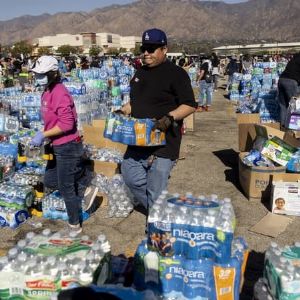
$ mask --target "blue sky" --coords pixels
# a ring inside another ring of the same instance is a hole
[[[131,0],[0,0],[0,20],[6,20],[10,19],[24,15],[39,15],[44,13],[48,13],[53,14],[58,12],[69,11],[90,11],[96,8],[104,7],[113,4],[126,4],[135,1]],[[248,0],[224,0],[225,3],[230,3],[244,2]]]

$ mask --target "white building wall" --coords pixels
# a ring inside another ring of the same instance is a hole
[[[136,44],[139,43],[143,42],[142,41],[141,37],[133,36],[121,36],[120,39],[120,47],[122,48],[126,48],[127,51],[131,50],[129,49],[134,49]]]
[[[113,48],[120,48],[120,35],[111,33],[96,33],[96,41],[97,45],[104,49]]]
[[[82,46],[83,44],[83,40],[81,35],[79,34],[75,35],[67,34],[58,34],[54,36],[45,36],[41,38],[38,38],[38,43],[40,47],[58,47],[64,45],[68,45],[76,47],[77,46]]]
[[[105,50],[109,48],[124,48],[128,51],[131,49],[135,48],[136,43],[141,43],[141,37],[131,36],[121,36],[117,34],[109,33],[103,32],[105,33],[96,33],[96,44]],[[70,34],[58,34],[53,36],[45,36],[37,39],[39,47],[50,47],[57,48],[63,45],[68,45],[76,47],[77,46],[83,46],[83,38],[81,34],[72,35]]]

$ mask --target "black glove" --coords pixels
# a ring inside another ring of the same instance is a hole
[[[174,117],[169,115],[166,115],[161,118],[162,119],[156,120],[153,130],[154,129],[158,129],[164,132],[168,130],[167,129],[173,125],[174,121]]]

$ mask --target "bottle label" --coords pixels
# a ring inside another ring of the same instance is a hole
[[[214,271],[215,285],[216,290],[217,300],[230,300],[235,299],[235,294],[234,296],[235,289],[236,269],[234,268],[225,268],[218,266],[214,266]]]

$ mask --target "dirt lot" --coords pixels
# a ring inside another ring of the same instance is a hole
[[[244,237],[248,243],[251,251],[246,273],[246,280],[241,299],[251,299],[253,284],[261,274],[263,263],[263,253],[273,239],[249,232],[248,229],[260,220],[267,212],[266,204],[255,202],[249,202],[242,193],[238,184],[237,145],[237,129],[235,117],[227,113],[227,107],[230,105],[223,95],[224,90],[220,89],[214,96],[212,111],[196,113],[195,131],[187,133],[183,139],[181,155],[184,159],[180,160],[172,172],[169,187],[170,192],[184,193],[190,191],[197,195],[203,194],[205,195],[216,194],[220,197],[231,197],[237,218],[237,224],[236,235]],[[110,219],[106,217],[106,209],[102,206],[97,213],[84,223],[84,232],[94,238],[100,233],[105,233],[111,242],[113,254],[124,253],[131,256],[144,235],[145,216],[139,212],[135,211],[126,219]],[[63,227],[64,223],[59,221],[52,221],[35,218],[34,222],[42,222],[43,228],[36,228],[30,224],[25,224],[15,230],[1,228],[0,246],[3,254],[30,230],[38,232],[47,227],[57,230]],[[281,245],[290,244],[300,239],[299,234],[300,219],[295,217],[287,229],[274,240]]]

